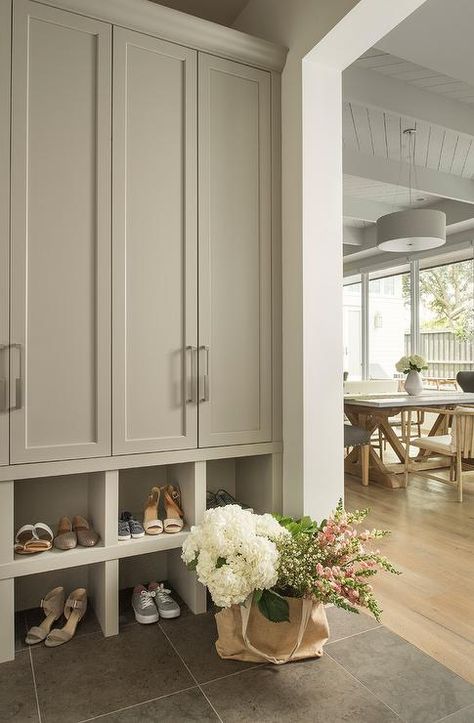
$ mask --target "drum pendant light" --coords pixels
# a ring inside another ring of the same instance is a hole
[[[412,207],[413,184],[412,179],[416,177],[416,173],[414,153],[414,145],[415,129],[405,129],[404,133],[409,137],[409,191],[410,209],[396,212],[382,216],[377,221],[377,247],[384,251],[397,252],[406,252],[410,253],[429,249],[441,246],[446,243],[446,216],[444,212],[432,209]]]

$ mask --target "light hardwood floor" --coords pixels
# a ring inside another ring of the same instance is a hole
[[[456,502],[456,493],[454,489],[439,482],[412,477],[409,488],[392,490],[373,484],[365,488],[353,477],[346,477],[346,492],[345,505],[348,510],[370,507],[371,511],[367,520],[367,527],[378,527],[392,530],[392,534],[379,545],[382,550],[404,574],[396,577],[382,572],[374,583],[374,588],[383,609],[382,621],[384,625],[469,681],[474,683],[474,483],[465,483],[465,495],[463,504]]]

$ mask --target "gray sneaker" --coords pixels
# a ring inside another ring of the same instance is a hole
[[[155,602],[155,593],[146,589],[143,585],[139,585],[134,588],[132,598],[132,605],[137,622],[144,624],[149,624],[157,622],[159,619],[159,614]]]
[[[133,515],[129,512],[125,511],[122,514],[120,519],[128,523],[130,529],[131,537],[135,539],[139,538],[144,537],[145,531],[141,523],[134,519]]]
[[[118,540],[122,541],[131,540],[131,532],[130,527],[128,521],[119,518],[118,523]]]
[[[176,601],[170,595],[171,591],[165,588],[163,583],[151,582],[148,587],[148,591],[155,595],[155,601],[160,617],[167,619],[175,618],[180,616],[180,608]]]

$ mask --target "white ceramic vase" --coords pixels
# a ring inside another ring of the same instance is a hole
[[[418,396],[422,393],[423,389],[423,384],[421,376],[419,372],[415,370],[410,370],[406,378],[405,383],[405,390],[409,395],[414,396]]]

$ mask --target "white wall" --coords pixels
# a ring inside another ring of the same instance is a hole
[[[283,504],[286,512],[292,514],[306,513],[319,517],[329,511],[343,491],[342,438],[342,277],[342,132],[341,116],[342,96],[342,71],[426,1],[421,0],[313,0],[251,0],[234,25],[239,29],[287,45],[289,53],[282,79],[283,300],[283,383],[284,473]]]
[[[303,309],[302,187],[302,57],[357,4],[356,0],[251,0],[234,24],[236,28],[257,36],[285,45],[289,48],[287,62],[282,75],[282,185],[283,207],[282,213],[283,233],[283,374],[284,478],[283,501],[285,513],[298,515],[305,511],[318,517],[328,512],[327,506],[337,501],[342,479],[336,484],[332,495],[321,489],[321,510],[304,500],[304,461],[303,438],[304,433],[303,376]],[[336,372],[342,383],[342,334],[339,320],[336,315],[333,344],[338,350],[334,363],[341,366],[340,373]],[[308,473],[314,477],[315,497],[317,501],[317,486],[325,487],[324,462],[330,463],[330,454],[327,460],[320,460],[320,468]],[[315,315],[320,315],[321,329],[326,325],[331,314],[331,298],[328,294],[327,303],[314,310]],[[339,278],[333,278],[332,294],[341,294]],[[315,365],[315,373],[321,378],[325,371]],[[339,242],[336,238],[323,240],[327,244]],[[312,402],[317,409],[318,399],[313,397]],[[315,334],[319,330],[316,317]],[[321,265],[325,260],[321,254]]]

